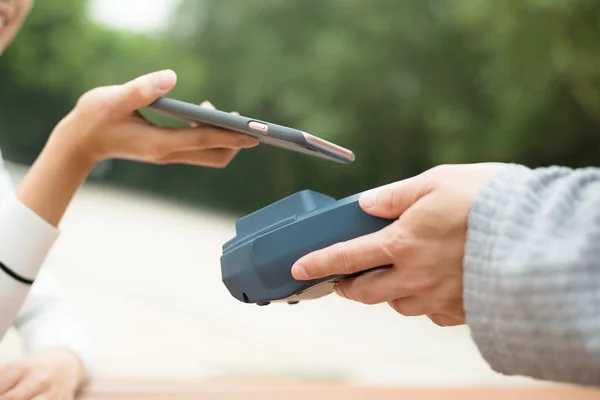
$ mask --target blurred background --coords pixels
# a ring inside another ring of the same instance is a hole
[[[384,306],[369,307],[348,303],[334,297],[295,306],[253,307],[236,302],[220,282],[219,258],[221,245],[233,236],[235,219],[299,190],[312,189],[338,198],[422,172],[437,164],[488,161],[518,162],[531,166],[557,164],[579,167],[600,164],[600,1],[594,0],[368,0],[39,0],[21,35],[0,59],[0,145],[17,182],[42,148],[50,131],[85,91],[97,86],[124,82],[144,73],[169,67],[177,72],[180,82],[170,96],[195,103],[208,99],[218,108],[301,129],[354,150],[357,160],[353,165],[342,165],[266,146],[242,152],[227,169],[217,170],[178,166],[153,166],[120,161],[101,164],[76,199],[63,224],[63,235],[48,260],[98,341],[99,373],[105,376],[166,377],[186,378],[225,375],[306,376],[322,379],[345,379],[382,384],[431,384],[532,383],[524,379],[500,377],[490,371],[471,342],[466,327],[439,329],[425,319],[400,317]],[[17,337],[2,345],[8,357],[18,351]]]

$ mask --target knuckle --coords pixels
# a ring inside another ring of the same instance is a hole
[[[137,84],[131,84],[128,91],[130,96],[135,97],[133,98],[145,99],[149,97],[150,97],[150,93],[148,89],[145,85]]]
[[[421,192],[427,192],[431,190],[437,186],[439,182],[443,182],[445,177],[449,176],[449,173],[453,167],[452,165],[443,164],[434,167],[423,173],[420,180]]]
[[[388,304],[398,313],[404,316],[410,317],[423,315],[424,313],[415,303],[412,299],[396,299]]]
[[[312,279],[324,277],[329,274],[327,272],[327,267],[326,263],[322,261],[323,257],[321,252],[317,252],[305,258],[301,262],[304,268],[308,277]]]
[[[434,324],[438,326],[443,327],[445,326],[439,316],[439,314],[431,314],[427,316]]]
[[[451,326],[456,324],[451,321],[451,319],[442,314],[437,313],[433,313],[427,316],[435,325],[442,327],[446,327]]]
[[[78,100],[76,104],[76,108],[80,109],[87,110],[93,109],[95,113],[104,114],[109,114],[112,110],[112,103],[109,98],[107,94],[107,87],[99,87],[90,90],[83,94]]]
[[[350,258],[346,249],[346,247],[343,243],[339,243],[332,246],[333,258],[332,263],[334,268],[338,271],[343,274],[349,274],[353,272],[351,263]]]
[[[121,95],[124,100],[146,101],[151,99],[153,94],[151,88],[144,79],[140,79],[138,78],[121,85],[116,85],[111,87],[118,89]]]
[[[405,316],[409,316],[409,311],[406,305],[402,300],[397,299],[388,303],[391,307],[393,309],[398,313]]]
[[[377,302],[371,292],[362,280],[358,279],[359,280],[355,281],[353,286],[355,286],[353,293],[354,293],[354,296],[349,296],[358,302],[368,305],[372,305],[377,304]]]
[[[414,251],[415,245],[412,241],[408,240],[405,232],[398,225],[391,229],[387,230],[380,244],[385,252],[394,260],[405,260],[411,257]]]
[[[152,141],[148,140],[144,145],[144,147],[142,150],[144,156],[151,160],[155,163],[159,164],[168,162],[168,156],[170,152],[166,150],[164,144],[159,140]]]
[[[322,249],[324,250],[317,251],[304,258],[300,261],[306,271],[307,275],[311,278],[320,278],[339,273],[335,269],[335,267],[330,260],[329,253],[330,249]]]
[[[402,289],[405,293],[414,294],[420,294],[434,290],[441,282],[439,278],[431,276],[415,276],[411,277],[408,277],[402,281],[400,285]]]
[[[429,193],[436,188],[438,180],[438,178],[434,175],[425,175],[423,179],[420,181],[420,185],[417,189],[416,187],[415,193]]]
[[[389,214],[394,212],[397,199],[397,194],[394,186],[389,186],[380,190],[381,192],[377,201],[380,206],[382,212]]]

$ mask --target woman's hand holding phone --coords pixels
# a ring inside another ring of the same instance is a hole
[[[57,127],[51,139],[60,142],[61,147],[75,152],[88,163],[94,163],[107,158],[119,158],[158,164],[182,163],[213,167],[225,167],[231,160],[230,156],[235,150],[254,146],[259,143],[255,139],[239,133],[229,132],[210,127],[191,127],[187,129],[174,129],[158,127],[148,122],[136,110],[146,106],[173,89],[176,83],[176,75],[171,71],[162,71],[146,75],[120,86],[103,87],[92,90],[82,96],[74,109]],[[214,108],[208,102],[202,104]]]
[[[235,156],[240,149],[253,147],[259,144],[257,140],[249,136],[212,127],[194,126],[184,129],[174,129],[159,127],[148,122],[137,110],[147,106],[173,89],[176,83],[176,74],[167,70],[145,75],[125,84],[93,89],[82,96],[75,107],[55,128],[42,152],[17,190],[17,198],[52,225],[57,226],[74,194],[97,162],[108,158],[130,160],[158,164],[178,163],[212,167],[225,167]]]

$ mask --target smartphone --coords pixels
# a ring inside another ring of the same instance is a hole
[[[347,164],[355,161],[355,156],[352,151],[325,140],[299,130],[259,120],[212,109],[208,109],[197,105],[169,98],[163,97],[150,104],[148,108],[170,117],[190,123],[194,123],[212,126],[249,135],[258,139],[261,143],[322,158],[328,160]]]

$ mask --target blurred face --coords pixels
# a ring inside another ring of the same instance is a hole
[[[29,12],[33,3],[33,0],[0,0],[0,52],[1,54],[16,36],[21,26]]]

